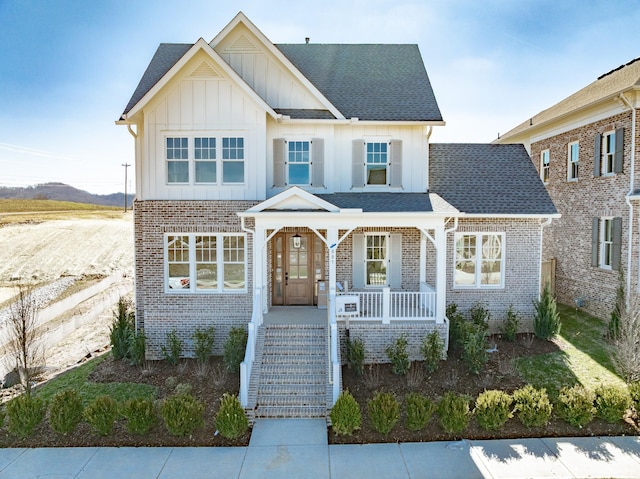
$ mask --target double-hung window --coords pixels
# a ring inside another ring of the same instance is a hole
[[[287,141],[288,155],[288,172],[287,184],[292,185],[310,185],[310,141]]]
[[[499,288],[504,286],[504,233],[457,233],[454,251],[455,256],[454,261],[455,266],[454,275],[454,288]]]
[[[382,287],[389,286],[387,270],[389,258],[389,235],[385,234],[365,234],[366,241],[365,246],[365,285]]]
[[[622,217],[593,217],[591,262],[592,266],[601,268],[607,270],[620,270],[622,233]]]
[[[542,180],[545,184],[549,182],[550,164],[550,154],[548,149],[541,151],[540,164],[540,176]]]
[[[602,146],[601,167],[601,171],[602,175],[610,175],[614,174],[614,163],[616,144],[616,131],[610,131],[602,135]]]
[[[195,177],[195,183],[216,183],[217,179],[216,150],[216,138],[202,137],[196,137],[194,140]]]
[[[202,293],[241,292],[246,291],[246,237],[242,234],[219,234],[170,234],[165,236],[165,255],[166,261],[165,268],[165,285],[167,292],[198,292]]]
[[[613,218],[602,218],[600,228],[600,267],[604,269],[611,269],[612,267],[613,232]]]
[[[578,181],[579,165],[579,141],[575,141],[568,144],[567,171],[567,181]]]
[[[167,178],[168,183],[189,183],[189,142],[187,137],[166,137],[166,144]]]
[[[223,171],[222,175],[223,183],[244,183],[244,161],[245,157],[244,144],[244,138],[240,137],[222,137],[222,167]]]
[[[388,169],[389,164],[388,143],[374,143],[370,142],[366,144],[366,157],[365,161],[366,165],[366,185],[387,185]]]

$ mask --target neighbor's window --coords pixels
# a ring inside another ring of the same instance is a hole
[[[245,235],[239,234],[200,234],[166,235],[166,290],[184,292],[243,292],[246,288],[246,246]]]
[[[567,173],[567,177],[568,181],[574,181],[578,180],[579,153],[579,142],[575,141],[568,144],[568,156]]]
[[[387,185],[388,167],[389,162],[388,153],[388,143],[366,143],[366,185]]]
[[[550,160],[549,149],[541,151],[540,168],[540,176],[542,180],[545,184],[549,182],[550,164]]]
[[[602,218],[600,226],[600,267],[606,269],[611,269],[612,267],[613,232],[613,218]]]
[[[310,141],[290,141],[287,143],[288,151],[288,184],[297,185],[310,185]]]
[[[244,183],[244,161],[245,157],[244,152],[244,138],[240,137],[230,137],[228,138],[222,138],[222,145],[223,173],[222,175],[223,183]]]
[[[504,233],[460,233],[456,235],[455,255],[454,286],[462,288],[467,287],[483,288],[488,287],[502,287],[504,282]]]
[[[610,175],[614,174],[614,168],[616,136],[616,131],[609,131],[611,132],[604,133],[602,137],[601,175]]]
[[[189,171],[188,138],[182,137],[167,137],[166,142],[167,179],[168,183],[189,183]]]
[[[365,281],[365,285],[372,286],[388,286],[388,281],[387,269],[388,263],[389,253],[388,249],[389,245],[389,236],[386,234],[369,234],[365,236],[366,240],[365,269],[366,276]]]

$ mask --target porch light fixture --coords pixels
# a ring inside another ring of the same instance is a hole
[[[293,246],[295,249],[299,249],[301,246],[301,237],[300,235],[296,233],[293,237]]]

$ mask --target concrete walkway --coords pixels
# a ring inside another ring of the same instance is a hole
[[[326,425],[323,420],[258,420],[254,426],[249,446],[229,448],[110,448],[0,449],[0,477],[4,479],[45,477],[60,478],[122,479],[181,478],[193,479],[208,478],[238,478],[242,479],[265,478],[439,478],[640,478],[640,437],[534,439],[355,445],[328,445]]]

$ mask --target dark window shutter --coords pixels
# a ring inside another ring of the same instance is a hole
[[[390,235],[391,242],[390,255],[390,279],[389,283],[391,288],[401,288],[402,284],[402,234],[394,234],[396,233]]]
[[[313,187],[324,187],[324,140],[321,138],[313,138],[311,147],[312,151],[312,175],[311,179]]]
[[[273,139],[273,167],[274,187],[284,187],[286,184],[285,159],[286,151],[286,143],[284,139]]]
[[[592,239],[591,260],[591,264],[594,268],[598,266],[599,234],[599,222],[600,222],[599,218],[593,218],[592,229]]]
[[[364,234],[354,234],[352,238],[352,248],[353,252],[352,259],[353,263],[352,270],[352,284],[354,288],[364,288],[365,270]]]
[[[594,177],[600,176],[600,169],[602,149],[601,148],[602,134],[596,134],[594,142]]]
[[[615,134],[615,143],[614,166],[614,173],[623,173],[623,160],[624,156],[623,152],[624,138],[624,128],[617,128]]]
[[[612,225],[612,234],[613,240],[612,249],[611,266],[613,270],[619,270],[621,261],[621,251],[622,229],[622,218],[618,217],[613,218]]]
[[[389,187],[402,187],[402,140],[390,140],[390,180]]]
[[[361,140],[354,140],[352,143],[352,187],[356,188],[360,188],[364,186],[365,182],[364,153],[364,142]]]

